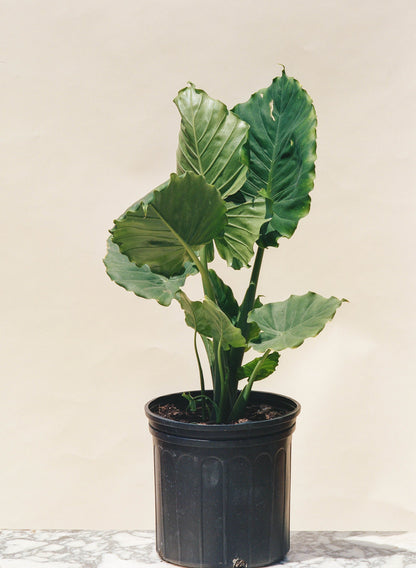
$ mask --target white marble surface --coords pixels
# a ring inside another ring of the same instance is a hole
[[[150,531],[97,531],[75,530],[1,530],[0,535],[0,568],[150,568],[154,566],[173,566],[160,560],[154,549],[154,533]],[[281,565],[290,568],[336,568],[340,567],[357,568],[416,568],[416,533],[398,532],[326,532],[291,532],[291,549],[286,560]]]

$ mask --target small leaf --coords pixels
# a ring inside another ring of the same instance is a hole
[[[204,298],[203,302],[190,300],[183,291],[177,293],[177,298],[182,308],[185,312],[185,320],[188,326],[194,329],[203,336],[209,337],[221,343],[222,347],[227,351],[231,346],[238,347],[245,346],[245,341],[239,329],[233,326],[230,320],[218,306],[208,298]]]
[[[246,199],[256,197],[261,191],[270,197],[273,217],[262,230],[260,242],[265,246],[276,246],[276,242],[281,236],[290,237],[294,232],[300,219],[309,212],[310,204],[309,194],[313,187],[315,174],[316,146],[316,116],[312,101],[306,92],[294,78],[288,77],[284,71],[281,77],[275,78],[270,86],[257,92],[245,103],[237,105],[233,110],[238,116],[250,125],[249,136],[249,170],[246,183],[241,190]]]
[[[237,192],[245,182],[247,167],[244,163],[244,153],[242,149],[247,139],[248,125],[231,112],[227,108],[222,102],[212,99],[203,91],[191,84],[180,91],[174,101],[182,117],[177,154],[177,170],[179,174],[188,171],[203,175],[208,183],[216,187],[224,198]]]
[[[186,277],[198,271],[192,263],[186,263],[184,273],[179,276],[174,276],[170,278],[157,274],[153,273],[147,265],[139,267],[129,260],[127,256],[121,253],[118,246],[114,243],[110,237],[107,242],[108,251],[104,261],[107,273],[114,282],[129,291],[131,291],[140,297],[148,299],[155,299],[160,304],[164,306],[169,306],[176,293],[185,283]]]
[[[258,371],[255,381],[261,380],[267,377],[274,372],[278,364],[279,359],[280,355],[278,352],[271,352],[264,361],[261,367]],[[254,370],[257,364],[263,357],[258,357],[239,368],[237,372],[237,377],[239,380],[250,377]]]
[[[213,269],[210,269],[209,272],[211,282],[214,290],[218,305],[223,312],[228,316],[233,323],[234,323],[238,315],[239,307],[232,290],[228,285],[226,285]]]
[[[147,197],[147,202],[139,201],[120,218],[115,221],[115,228],[111,231],[114,241],[128,258],[138,266],[147,264],[153,272],[169,277],[183,273],[185,261],[194,260],[194,251],[222,234],[226,223],[226,206],[219,193],[213,186],[207,184],[204,178],[191,173],[187,173],[182,176],[172,174],[168,183],[155,190]]]
[[[340,300],[334,297],[325,298],[309,291],[306,295],[298,296],[292,295],[286,301],[267,304],[250,312],[247,320],[256,323],[261,330],[259,337],[251,341],[251,346],[258,351],[263,352],[269,348],[278,351],[288,348],[292,348],[300,346],[306,338],[315,336],[324,328],[325,324],[333,318],[337,309],[345,300]]]
[[[260,229],[266,220],[266,206],[264,198],[260,198],[240,204],[226,201],[227,211],[227,224],[225,227],[223,235],[216,238],[215,241],[216,247],[221,257],[231,266],[235,269],[239,269],[244,266],[248,265],[254,253],[253,246],[259,237]]]

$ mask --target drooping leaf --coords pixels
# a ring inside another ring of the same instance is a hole
[[[206,297],[203,302],[190,300],[182,290],[176,296],[181,306],[185,313],[185,322],[203,336],[209,337],[221,343],[222,347],[227,350],[232,346],[237,347],[241,347],[245,345],[245,341],[239,329],[233,326],[229,319],[213,301]]]
[[[204,175],[208,183],[216,187],[224,198],[237,192],[245,182],[247,167],[243,162],[245,158],[243,147],[247,139],[248,125],[227,109],[225,105],[219,101],[211,98],[203,91],[191,84],[179,92],[174,101],[182,117],[177,154],[177,170],[179,174],[188,171]]]
[[[104,260],[107,273],[112,280],[117,284],[140,297],[148,299],[155,299],[160,304],[164,306],[169,306],[176,293],[185,284],[186,276],[197,273],[197,270],[193,264],[189,262],[185,263],[185,270],[183,274],[169,278],[158,274],[153,273],[147,265],[139,267],[129,260],[127,256],[121,253],[119,247],[114,243],[110,237],[107,242],[107,254]]]
[[[316,116],[312,101],[307,93],[295,79],[287,76],[283,70],[282,76],[275,78],[270,86],[257,92],[245,103],[237,105],[233,110],[238,116],[250,125],[249,136],[249,169],[246,182],[241,190],[247,199],[257,196],[262,189],[271,201],[273,217],[263,229],[262,234],[266,246],[274,245],[280,236],[290,237],[294,232],[300,219],[308,213],[310,208],[310,192],[313,188],[315,174],[316,144]]]
[[[222,234],[226,223],[226,206],[219,193],[214,187],[206,183],[204,177],[188,172],[181,176],[171,175],[169,183],[154,191],[146,203],[138,202],[135,209],[130,208],[121,218],[115,221],[115,228],[111,231],[114,241],[128,258],[138,266],[147,264],[153,272],[169,277],[183,273],[185,261],[193,260],[194,250]]]
[[[258,372],[256,376],[255,381],[261,380],[267,377],[274,372],[278,364],[279,359],[280,355],[278,352],[271,352],[264,361]],[[262,357],[258,357],[247,363],[238,369],[237,373],[237,377],[239,380],[250,377],[259,361],[261,361]]]
[[[270,348],[276,351],[280,351],[286,348],[292,348],[300,346],[306,338],[315,336],[324,328],[325,324],[333,318],[337,309],[345,300],[340,300],[334,297],[326,298],[312,292],[300,296],[293,295],[283,302],[270,303],[251,311],[248,317],[248,321],[256,323],[261,330],[260,335],[251,341],[251,345],[255,350],[263,352]]]
[[[221,257],[231,266],[235,269],[239,269],[243,266],[247,266],[251,259],[254,253],[253,247],[259,236],[260,228],[264,224],[266,216],[266,207],[264,198],[258,198],[241,204],[237,204],[229,201],[226,202],[227,210],[227,224],[224,230],[223,236],[217,237],[215,240],[216,247]]]
[[[210,269],[209,272],[211,282],[214,289],[215,294],[218,305],[223,312],[228,316],[233,323],[234,323],[238,314],[239,308],[238,304],[234,296],[232,289],[222,281],[222,280],[216,273],[213,269]]]

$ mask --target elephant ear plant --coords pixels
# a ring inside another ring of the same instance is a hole
[[[194,329],[194,344],[200,379],[200,395],[187,395],[191,410],[198,406],[203,419],[217,423],[230,423],[243,417],[253,384],[269,376],[277,367],[281,350],[300,346],[306,338],[316,336],[333,316],[343,301],[334,297],[326,298],[311,292],[282,301],[263,304],[257,294],[257,285],[265,249],[279,246],[279,239],[292,237],[300,219],[308,213],[315,174],[316,144],[316,115],[311,98],[295,79],[287,76],[283,69],[282,75],[274,79],[269,87],[259,90],[247,102],[237,105],[231,110],[191,84],[179,92],[175,102],[181,116],[176,172],[168,180],[131,206],[114,223],[108,243],[108,253],[104,260],[108,275],[119,285],[141,297],[155,300],[164,307],[176,300],[184,311],[186,324]],[[241,305],[237,303],[232,290],[210,266],[216,252],[234,271],[249,266],[255,253],[248,287]],[[192,301],[182,289],[188,276],[201,276],[204,295],[202,300]],[[197,344],[197,335],[202,338],[212,375],[212,396],[208,396]],[[261,354],[244,363],[243,359],[251,348]]]

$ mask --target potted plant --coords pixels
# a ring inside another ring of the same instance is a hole
[[[176,564],[194,567],[263,566],[283,559],[289,548],[289,517],[291,436],[301,406],[291,398],[252,390],[255,383],[268,377],[277,367],[281,350],[300,346],[306,338],[318,335],[344,300],[309,293],[266,304],[256,290],[265,249],[279,246],[279,239],[292,237],[300,219],[308,213],[315,174],[316,144],[316,116],[312,101],[296,79],[287,76],[284,69],[280,77],[231,110],[191,84],[179,92],[175,102],[181,116],[176,174],[128,208],[113,224],[105,263],[108,275],[121,286],[139,296],[154,299],[164,307],[177,300],[184,311],[186,324],[194,330],[194,346],[199,376],[199,390],[162,396],[145,405],[154,439],[156,507],[156,545],[161,558]],[[234,271],[253,264],[243,302],[239,305],[231,289],[210,266],[216,252]],[[198,274],[202,281],[203,299],[191,300],[183,290],[187,277]],[[211,389],[207,389],[199,352],[203,344],[212,376]],[[249,355],[251,349],[259,353],[257,358]]]

